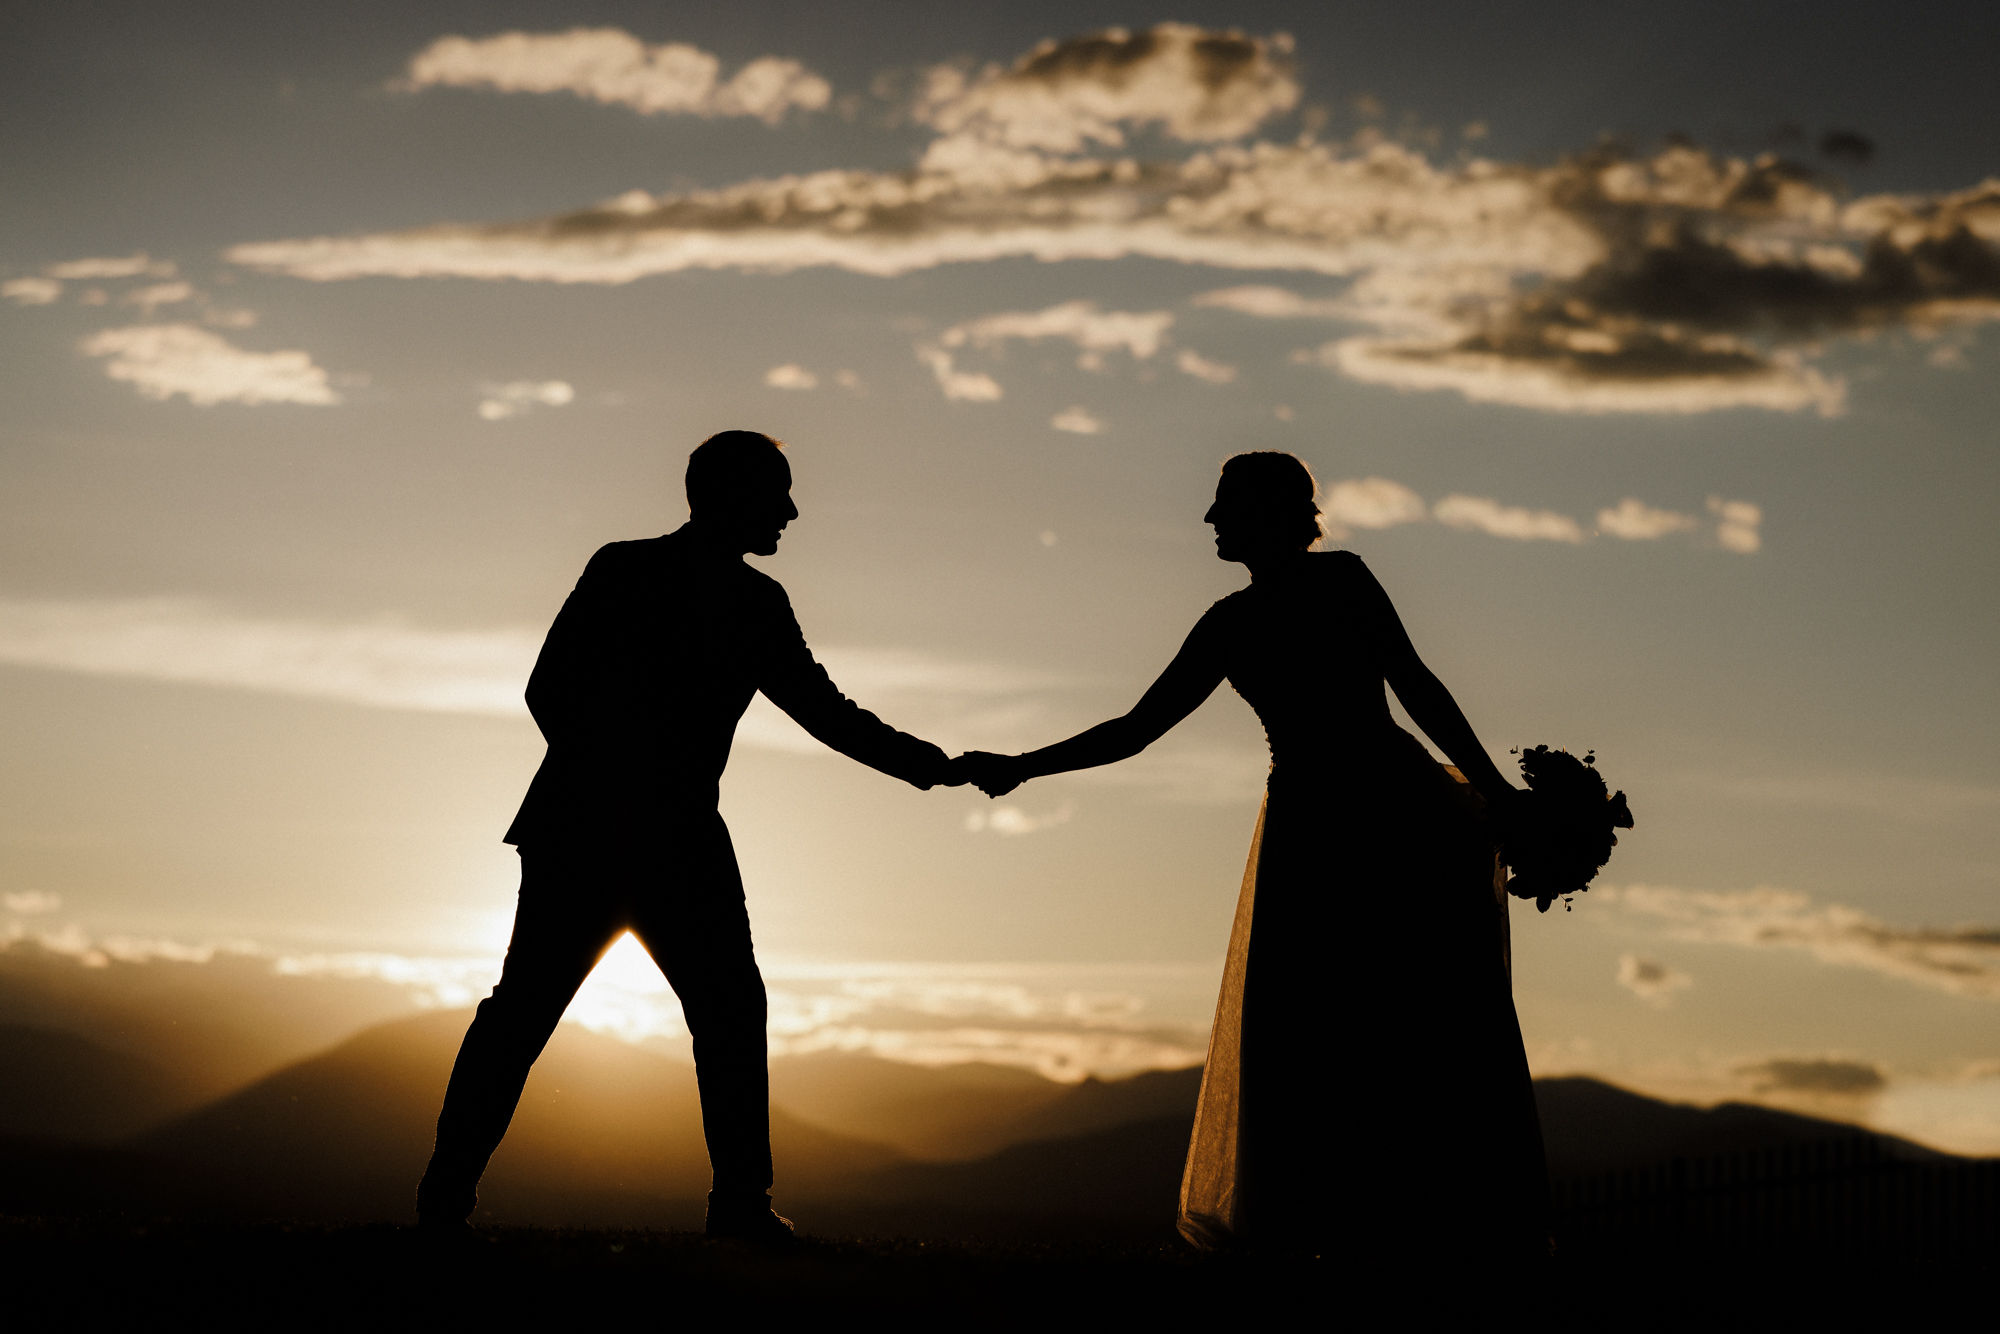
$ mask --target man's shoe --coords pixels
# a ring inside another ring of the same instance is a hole
[[[738,1241],[773,1250],[789,1249],[797,1245],[798,1239],[791,1221],[779,1215],[771,1208],[768,1195],[757,1195],[739,1199],[719,1198],[711,1192],[707,1211],[705,1233],[709,1239]]]
[[[414,1244],[425,1253],[441,1257],[469,1256],[483,1251],[482,1243],[491,1240],[463,1218],[420,1213],[416,1225],[408,1231]]]
[[[427,1229],[469,1228],[467,1221],[477,1203],[476,1177],[466,1181],[465,1174],[442,1172],[434,1161],[417,1186],[415,1204],[419,1225]]]
[[[439,1236],[452,1235],[473,1236],[476,1231],[466,1218],[447,1214],[427,1213],[419,1212],[415,1227],[422,1233]]]

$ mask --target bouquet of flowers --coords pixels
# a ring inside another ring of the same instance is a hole
[[[1535,900],[1538,910],[1546,912],[1555,898],[1563,897],[1567,911],[1569,895],[1584,891],[1617,844],[1615,828],[1633,828],[1634,821],[1622,790],[1612,795],[1594,765],[1594,752],[1579,759],[1563,750],[1537,746],[1518,752],[1528,791],[1506,815],[1500,842],[1500,858],[1512,871],[1506,887],[1513,896]]]

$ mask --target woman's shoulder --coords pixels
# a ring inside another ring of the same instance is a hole
[[[1357,575],[1365,575],[1366,567],[1359,556],[1345,549],[1308,552],[1297,578],[1309,585],[1324,587],[1346,585],[1354,581]]]
[[[1212,603],[1200,619],[1204,622],[1226,619],[1241,612],[1248,604],[1252,588],[1247,585],[1226,595]]]
[[[1373,583],[1374,576],[1358,553],[1343,549],[1309,553],[1308,560],[1319,577],[1331,583],[1346,585],[1357,583]]]

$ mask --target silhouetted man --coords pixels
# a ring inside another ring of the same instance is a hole
[[[691,519],[671,535],[604,546],[592,558],[549,632],[527,687],[526,702],[549,747],[506,839],[521,851],[522,878],[517,915],[500,981],[478,1009],[457,1057],[440,1115],[434,1153],[417,1192],[420,1222],[461,1227],[475,1205],[477,1181],[506,1130],[530,1069],[578,987],[617,936],[629,928],[647,949],[679,996],[691,1034],[713,1180],[706,1221],[709,1234],[778,1244],[791,1239],[791,1225],[771,1210],[765,990],[753,954],[742,881],[716,801],[736,724],[759,689],[826,745],[920,788],[957,780],[939,748],[893,729],[842,696],[811,655],[781,585],[743,563],[744,554],[771,555],[797,510],[790,498],[791,473],[778,442],[758,433],[731,430],[704,441],[691,455],[685,476]]]

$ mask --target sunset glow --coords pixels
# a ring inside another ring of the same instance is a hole
[[[1590,1074],[1667,1098],[1758,1101],[1866,1124],[1959,1152],[2000,1154],[2000,782],[1994,701],[2000,188],[1989,17],[1922,9],[1888,35],[1751,6],[1702,30],[1664,5],[1601,24],[1524,10],[1191,4],[1147,27],[1104,5],[1037,5],[910,23],[902,6],[513,6],[489,28],[373,3],[333,14],[122,5],[114,22],[52,6],[20,21],[0,82],[0,355],[8,369],[0,482],[0,1022],[189,1005],[269,1033],[214,1081],[230,1087],[392,1017],[475,1004],[497,977],[520,871],[501,837],[544,748],[520,694],[549,623],[597,546],[678,527],[686,453],[714,430],[749,427],[786,440],[801,516],[768,559],[822,663],[849,697],[947,751],[1031,749],[1128,709],[1206,608],[1244,582],[1201,521],[1223,457],[1248,448],[1293,451],[1314,468],[1332,546],[1362,554],[1503,770],[1517,745],[1591,749],[1638,817],[1597,886],[1546,916],[1513,905],[1514,991],[1536,1074]],[[1226,690],[1141,757],[985,799],[969,787],[918,792],[834,756],[761,698],[740,727],[722,792],[769,986],[774,1059],[842,1051],[931,1067],[988,1062],[1067,1082],[1199,1063],[1268,757],[1254,715]],[[685,1060],[679,1004],[635,940],[623,938],[569,1011],[585,1028]],[[1414,892],[1400,939],[1325,941],[1325,960],[1391,949],[1424,985],[1426,916]],[[1311,1039],[1343,1087],[1366,1088],[1330,1020]]]

